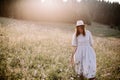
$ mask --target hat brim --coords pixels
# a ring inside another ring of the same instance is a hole
[[[76,27],[84,26],[86,25],[76,25]]]

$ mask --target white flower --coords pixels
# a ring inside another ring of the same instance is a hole
[[[37,70],[34,71],[34,76],[36,76],[37,72]]]

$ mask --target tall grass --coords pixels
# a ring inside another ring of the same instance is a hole
[[[74,32],[74,24],[57,23],[51,24],[53,23],[42,23],[44,22],[38,23],[20,21],[8,19],[0,18],[1,25],[0,30],[0,78],[7,80],[77,80],[77,77],[74,71],[74,68],[70,66],[70,61],[71,55],[74,51],[74,49],[71,45],[71,41],[72,35]],[[97,59],[97,73],[96,75],[99,80],[116,80],[120,79],[120,72],[119,74],[120,68],[120,53],[119,55],[120,49],[120,39],[115,36],[119,37],[119,31],[109,29],[108,27],[103,27],[103,25],[102,25],[94,23],[92,24],[94,25],[85,27],[90,30],[93,34],[94,42],[94,48],[96,53]],[[102,36],[100,35],[98,34],[102,34]],[[110,35],[108,34],[111,33]]]

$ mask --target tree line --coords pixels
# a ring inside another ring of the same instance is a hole
[[[91,16],[94,22],[95,21],[101,23],[106,24],[111,26],[111,28],[119,29],[120,31],[120,4],[116,2],[112,3],[108,2],[103,1],[105,0],[101,1],[97,1],[93,0],[94,1],[90,0],[89,2],[87,0],[86,3],[88,3],[87,5],[90,11],[91,15]]]
[[[81,0],[81,2],[80,3],[75,0],[68,0],[68,2],[64,3],[63,4],[62,0],[52,0],[57,2],[55,3],[57,4],[61,7],[59,8],[63,11],[51,12],[51,13],[55,14],[53,15],[54,17],[47,18],[47,17],[42,17],[45,16],[46,15],[40,15],[43,16],[38,18],[41,18],[38,20],[42,20],[42,19],[50,21],[59,21],[70,22],[74,22],[79,19],[83,19],[87,24],[91,24],[92,21],[98,22],[104,24],[110,25],[112,29],[113,28],[118,29],[120,30],[120,4],[116,2],[113,3],[107,2],[103,0],[102,1],[100,0]],[[19,4],[19,1],[23,1],[21,0],[0,0],[0,16],[16,18],[21,19],[26,19],[25,16],[21,17],[23,16],[19,17],[20,16],[16,15],[18,13],[14,13],[14,9],[16,8],[12,7],[13,4],[18,2]],[[60,16],[62,15],[63,17]],[[44,12],[43,10],[42,12]]]

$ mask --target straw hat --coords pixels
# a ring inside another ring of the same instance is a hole
[[[85,25],[83,21],[84,20],[79,20],[76,22],[76,26]]]

